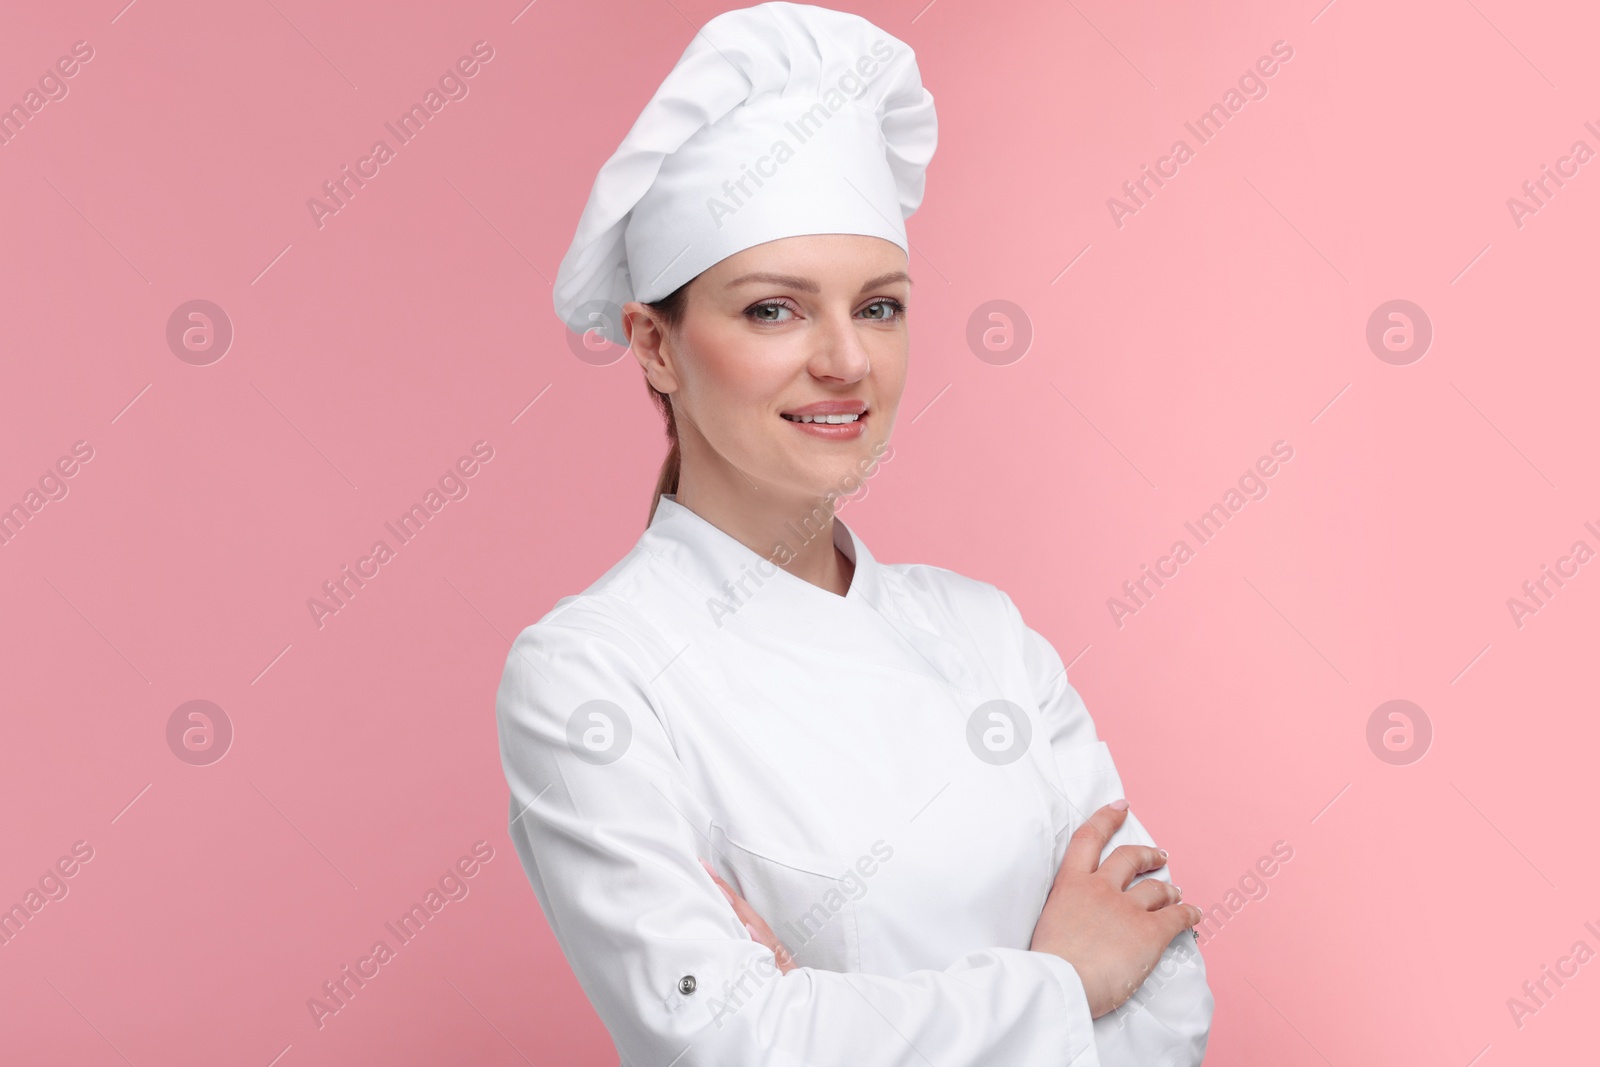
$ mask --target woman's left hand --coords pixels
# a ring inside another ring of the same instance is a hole
[[[727,898],[739,919],[743,922],[751,937],[773,952],[780,972],[785,974],[797,966],[788,950],[777,938],[767,923],[751,905],[732,890],[730,886],[702,859],[702,865]]]

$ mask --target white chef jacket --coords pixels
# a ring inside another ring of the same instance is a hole
[[[636,547],[582,594],[567,597],[513,642],[496,699],[502,759],[510,791],[510,834],[546,919],[627,1067],[1178,1067],[1202,1062],[1214,1004],[1193,934],[1180,932],[1133,1000],[1095,1021],[1071,963],[1027,947],[1071,833],[1095,809],[1124,794],[1117,771],[1057,653],[997,587],[933,566],[878,563],[842,521],[834,521],[834,542],[856,565],[845,597],[791,575],[666,495]],[[800,965],[783,975],[700,865],[703,858],[764,917]],[[1132,812],[1105,848],[1153,841]]]

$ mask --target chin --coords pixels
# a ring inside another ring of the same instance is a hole
[[[866,447],[857,454],[830,464],[826,468],[812,471],[803,481],[807,495],[817,498],[825,498],[831,495],[836,498],[854,498],[860,496],[864,487],[878,472],[879,461],[877,457],[883,450],[876,453]]]

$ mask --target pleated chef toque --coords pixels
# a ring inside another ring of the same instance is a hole
[[[629,300],[657,301],[729,255],[770,240],[804,234],[841,233],[873,235],[893,242],[909,253],[904,222],[923,201],[925,169],[937,145],[934,98],[923,86],[912,49],[859,15],[806,4],[769,2],[716,15],[695,36],[610,158],[600,169],[552,288],[555,310],[573,331],[595,330],[622,345],[620,307]]]

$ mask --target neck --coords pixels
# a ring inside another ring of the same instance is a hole
[[[754,483],[740,471],[708,471],[699,465],[685,464],[673,499],[753,551],[802,580],[842,596],[847,594],[855,565],[834,546],[833,502],[827,498],[779,493],[775,488]]]

